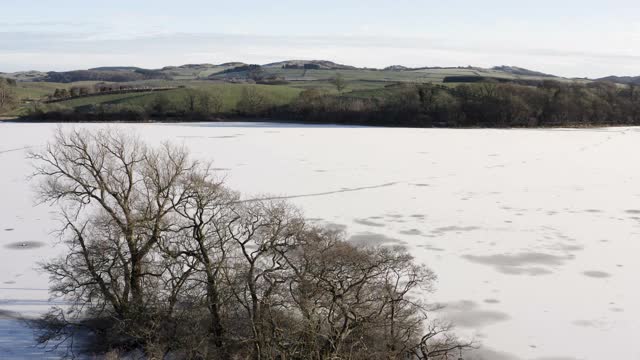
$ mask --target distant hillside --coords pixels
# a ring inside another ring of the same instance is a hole
[[[386,82],[422,82],[439,81],[448,76],[477,76],[480,81],[485,78],[532,80],[542,80],[550,78],[567,80],[553,75],[514,66],[498,66],[491,68],[484,68],[468,66],[446,67],[441,66],[421,67],[408,67],[396,64],[382,69],[362,68],[326,60],[287,60],[260,65],[241,62],[229,62],[220,64],[202,63],[194,63],[175,66],[166,66],[159,69],[148,69],[132,66],[113,66],[97,67],[86,70],[79,70],[56,72],[45,72],[33,71],[4,74],[3,76],[21,82],[42,82],[69,83],[83,81],[124,82],[153,80],[162,81],[168,80],[173,81],[208,80],[230,82],[253,82],[265,79],[284,81],[325,81],[339,72],[351,81]],[[603,80],[625,83],[640,83],[638,78],[610,77]]]
[[[400,65],[393,65],[386,67],[382,70],[387,71],[405,71],[410,70],[410,68]]]
[[[22,82],[31,81],[42,81],[43,78],[46,77],[46,73],[38,71],[22,71],[24,72],[6,73],[1,73],[0,71],[0,76],[18,81],[24,81]]]
[[[356,67],[352,66],[334,63],[335,62],[324,60],[289,60],[262,65],[265,68],[283,68],[287,67],[292,68],[298,67],[299,68],[304,68],[305,66],[314,65],[313,68],[323,70],[344,70],[357,69]]]
[[[187,64],[179,66],[166,66],[159,70],[164,71],[182,69],[199,70],[213,68],[214,68],[220,65],[215,65],[206,63],[204,64]]]
[[[607,76],[609,77],[605,77],[601,78],[595,80],[598,81],[605,81],[622,84],[629,84],[640,85],[640,76],[634,76],[636,77],[628,76]]]
[[[145,70],[143,69],[138,67],[122,66],[110,66],[108,67],[99,67],[88,69],[90,71],[132,71]]]
[[[528,76],[543,77],[556,77],[556,76],[519,67],[501,65],[503,66],[495,66],[490,70],[499,71],[516,75]]]
[[[132,70],[122,70],[122,67],[115,70],[81,70],[62,72],[49,72],[43,80],[49,82],[68,83],[80,81],[97,81],[120,82],[136,81],[154,79],[167,79],[166,75],[159,71],[155,70],[138,69]]]
[[[235,67],[244,65],[248,65],[246,63],[242,62],[226,62],[228,63],[223,63],[218,65],[218,66],[225,67]]]

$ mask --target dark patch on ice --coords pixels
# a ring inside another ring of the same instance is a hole
[[[209,138],[214,139],[227,139],[236,138],[240,136],[242,136],[242,134],[235,134],[233,135],[229,135],[213,136],[209,136]]]
[[[386,214],[385,216],[390,218],[399,219],[403,217],[403,215],[397,214]]]
[[[479,349],[473,349],[469,351],[469,358],[475,360],[522,360],[522,359],[514,355],[505,352],[501,352],[487,347],[482,345]],[[467,356],[464,357],[466,360]]]
[[[358,246],[378,246],[395,245],[399,245],[406,244],[406,242],[393,238],[387,236],[383,234],[372,233],[368,232],[352,235],[348,240],[351,244]]]
[[[184,136],[175,136],[178,138],[205,138],[205,136],[200,136],[190,135],[186,135]]]
[[[14,231],[16,229],[12,228],[7,228],[3,230],[9,232],[11,231]]]
[[[420,187],[429,187],[430,185],[431,184],[423,183],[417,183],[412,185],[415,185],[413,186]]]
[[[597,271],[593,270],[591,271],[586,271],[582,273],[583,275],[594,278],[607,278],[611,276],[612,275],[608,273],[603,271]]]
[[[210,170],[217,171],[229,171],[233,169],[229,168],[213,168]]]
[[[17,250],[26,250],[38,248],[45,246],[45,243],[37,241],[24,241],[22,242],[17,242],[6,244],[4,247],[8,249]]]
[[[447,319],[457,326],[471,328],[476,328],[493,324],[499,322],[508,320],[511,318],[507,313],[496,311],[481,310],[475,302],[468,300],[461,300],[463,301],[445,304],[443,309]]]
[[[590,213],[602,213],[602,210],[596,209],[586,209],[585,212]]]
[[[410,230],[405,230],[399,231],[400,234],[409,235],[421,235],[422,233],[420,230],[416,229],[408,229]]]
[[[500,303],[500,300],[496,299],[492,299],[492,298],[490,299],[485,299],[484,302],[488,304],[496,304]]]
[[[0,319],[3,320],[17,320],[22,318],[19,313],[17,313],[12,311],[1,309],[0,310]]]
[[[421,214],[413,214],[411,215],[410,216],[410,217],[417,218],[417,219],[421,219],[425,218],[425,215]]]
[[[603,321],[597,320],[576,320],[572,322],[573,325],[581,327],[596,328],[602,329],[606,327],[606,325]]]
[[[632,209],[624,211],[629,214],[640,214],[640,210],[635,209]]]
[[[3,282],[3,284],[10,285],[16,284],[16,281],[10,280],[11,281],[7,281]]]
[[[417,247],[419,247],[427,249],[432,251],[436,251],[440,252],[445,251],[445,249],[433,246],[434,245],[425,244],[427,245],[417,245]]]
[[[578,245],[572,245],[562,244],[558,246],[560,249],[571,252],[584,250],[584,246]]]
[[[385,224],[380,223],[372,221],[365,219],[355,219],[354,222],[359,224],[362,225],[376,227],[385,227]]]
[[[444,227],[439,227],[432,230],[431,233],[437,235],[441,235],[447,232],[458,232],[456,233],[478,230],[480,229],[480,227],[474,226],[446,226]]]
[[[347,228],[347,226],[343,224],[328,222],[326,224],[325,222],[325,227],[330,230],[339,231],[345,231]]]
[[[550,254],[534,252],[523,252],[521,253],[512,254],[476,255],[462,255],[463,258],[475,263],[492,266],[498,271],[505,274],[514,275],[530,275],[532,276],[550,274],[552,271],[542,266],[557,266],[563,264],[574,257],[570,255],[566,256],[559,256]]]

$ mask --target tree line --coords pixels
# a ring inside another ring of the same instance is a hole
[[[306,121],[362,124],[371,125],[428,127],[523,127],[558,126],[640,125],[640,87],[632,84],[623,86],[604,82],[596,82],[583,84],[552,81],[544,81],[533,86],[513,83],[485,83],[450,86],[431,84],[403,84],[389,86],[383,95],[361,96],[350,93],[338,96],[314,89],[303,91],[297,100],[288,106],[276,109],[277,117]]]
[[[67,88],[56,88],[53,94],[48,96],[49,101],[59,101],[83,96],[131,92],[138,91],[155,91],[173,89],[178,87],[155,87],[135,85],[126,85],[114,83],[99,83],[92,86],[74,86]]]
[[[157,147],[149,146],[131,134],[105,129],[96,132],[59,130],[54,139],[45,149],[30,154],[39,183],[38,196],[43,203],[57,204],[62,225],[59,234],[67,250],[60,256],[41,265],[50,278],[52,295],[70,304],[67,309],[55,308],[32,324],[40,342],[88,353],[117,357],[140,353],[147,358],[284,360],[289,359],[445,359],[473,346],[472,342],[458,340],[447,324],[426,318],[431,308],[421,299],[433,289],[435,273],[418,263],[403,248],[354,246],[337,230],[307,223],[300,210],[283,200],[247,199],[226,186],[207,164],[191,159],[187,150],[167,143]]]
[[[486,82],[451,86],[439,84],[394,84],[373,92],[361,91],[344,92],[349,83],[342,76],[337,76],[329,81],[338,90],[338,94],[315,88],[305,89],[294,101],[284,105],[275,103],[267,93],[249,86],[244,89],[235,105],[224,107],[220,93],[194,89],[189,89],[180,97],[159,95],[145,107],[130,105],[97,105],[88,109],[74,110],[50,108],[32,111],[31,118],[60,121],[71,120],[131,120],[135,121],[158,118],[172,118],[176,120],[196,120],[240,117],[245,118],[256,117],[318,123],[340,123],[389,126],[436,127],[516,127],[571,126],[634,125],[640,124],[640,88],[635,84],[623,85],[604,82],[572,83],[549,80],[527,84]]]

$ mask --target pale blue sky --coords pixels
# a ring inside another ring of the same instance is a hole
[[[113,0],[101,2],[70,0],[0,0],[0,71],[37,70],[63,70],[112,65],[131,65],[151,68],[188,63],[218,63],[232,61],[263,63],[288,59],[325,59],[359,66],[382,67],[394,64],[413,66],[475,66],[514,65],[567,76],[640,75],[640,1],[621,0],[599,1],[586,0],[488,1],[452,0],[447,1],[387,0],[259,1],[167,0]]]

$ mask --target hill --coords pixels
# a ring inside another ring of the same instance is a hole
[[[31,81],[42,81],[43,78],[46,77],[46,73],[38,71],[21,71],[23,72],[8,73],[4,73],[0,72],[0,76],[6,78],[13,79],[17,81],[24,81],[22,82]]]
[[[503,66],[494,66],[491,70],[499,71],[516,75],[530,76],[543,77],[557,77],[557,76],[544,73],[523,68],[519,67],[502,65]]]
[[[138,67],[124,66],[111,66],[107,67],[98,67],[89,69],[87,70],[94,71],[132,71],[145,70],[143,69]]]
[[[400,65],[393,65],[386,67],[382,70],[389,71],[404,71],[411,70],[410,68]]]
[[[484,78],[530,80],[539,80],[552,78],[562,80],[562,78],[536,71],[513,66],[498,66],[488,69],[476,67],[424,67],[412,68],[400,65],[393,65],[383,69],[361,68],[325,60],[287,60],[260,65],[251,65],[241,62],[229,62],[220,64],[202,63],[187,64],[176,66],[166,66],[159,69],[148,69],[132,66],[116,66],[96,67],[91,69],[56,72],[31,71],[3,74],[2,76],[22,82],[72,83],[82,81],[107,82],[174,81],[208,80],[242,82],[251,82],[256,80],[255,71],[259,71],[261,76],[268,79],[276,79],[301,83],[318,82],[326,82],[338,72],[352,82],[357,82],[363,86],[401,82],[441,82],[447,76],[476,76]],[[624,77],[619,80],[607,79],[611,81],[626,83]]]
[[[159,71],[155,70],[140,69],[136,68],[133,70],[126,70],[122,68],[117,68],[114,70],[80,70],[64,72],[49,72],[42,81],[62,83],[68,83],[82,81],[95,81],[118,82],[125,82],[155,79],[167,79],[166,75]]]
[[[601,78],[595,80],[598,81],[606,81],[620,84],[624,84],[628,85],[631,84],[636,85],[640,85],[640,76],[607,76],[609,77],[605,77]]]
[[[348,65],[338,64],[334,62],[325,60],[285,60],[287,61],[276,62],[262,65],[263,68],[305,68],[305,64],[307,68],[312,68],[318,70],[348,70],[357,69],[357,67]]]

